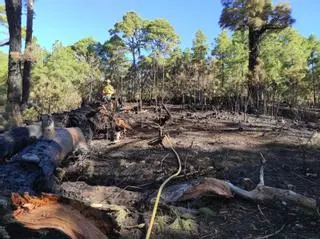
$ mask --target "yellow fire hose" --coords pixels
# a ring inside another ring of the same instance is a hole
[[[181,170],[181,160],[178,154],[174,148],[173,149],[172,143],[169,137],[167,135],[164,137],[164,141],[166,139],[168,142],[171,149],[174,153],[178,161],[179,165],[178,171],[174,174],[172,175],[162,183],[158,191],[153,209],[152,215],[150,221],[148,229],[146,236],[146,239],[150,239],[151,234],[155,219],[162,191],[166,184],[172,179],[180,174]]]

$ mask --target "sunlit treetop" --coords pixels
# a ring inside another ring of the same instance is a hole
[[[286,3],[282,3],[275,5],[273,5],[271,0],[221,0],[223,8],[219,23],[222,28],[227,28],[231,30],[242,30],[250,28],[250,29],[257,30],[265,31],[269,29],[282,29],[294,23],[295,20],[291,17],[291,9],[290,5]]]

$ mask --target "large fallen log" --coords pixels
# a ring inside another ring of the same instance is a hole
[[[40,124],[38,125],[31,125],[23,127],[14,128],[0,135],[0,163],[10,158],[30,144],[34,142],[42,136],[42,130]],[[68,112],[53,114],[55,124],[64,127],[77,127],[81,129],[87,142],[89,142],[93,137],[94,126],[90,121],[88,115],[96,113],[96,109],[89,106],[85,106],[78,109]]]
[[[30,126],[14,128],[2,134],[0,134],[0,162],[4,161],[12,156],[33,142],[37,139],[42,135],[40,125],[30,125]]]
[[[56,168],[68,154],[79,148],[83,151],[89,150],[81,130],[77,128],[57,128],[55,137],[52,139],[40,139],[26,147],[20,152],[11,158],[11,160],[6,164],[0,166],[0,175],[3,175],[3,179],[0,183],[0,191],[13,192],[50,192],[55,191],[55,182],[54,173]]]
[[[14,128],[0,135],[0,163],[10,158],[30,144],[34,142],[42,136],[42,130],[40,124],[38,125],[31,125],[23,127]],[[82,131],[84,135],[87,142],[89,142],[93,137],[94,125],[91,124],[88,116],[93,112],[95,113],[97,111],[95,109],[89,106],[85,106],[78,109],[68,112],[53,114],[55,124],[64,127],[79,127]]]

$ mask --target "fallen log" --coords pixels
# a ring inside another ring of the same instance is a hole
[[[55,137],[52,139],[40,139],[29,145],[20,152],[11,158],[9,162],[0,167],[0,174],[4,176],[0,183],[0,191],[13,192],[28,192],[32,193],[37,192],[52,192],[56,190],[54,173],[56,168],[68,154],[79,148],[82,151],[87,151],[88,148],[81,130],[77,128],[57,128]]]
[[[14,128],[2,134],[0,134],[0,162],[4,161],[12,156],[33,142],[37,139],[42,135],[40,125],[30,125],[30,126]]]

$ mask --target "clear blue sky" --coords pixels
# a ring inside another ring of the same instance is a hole
[[[143,18],[149,19],[158,18],[166,18],[174,27],[176,31],[181,37],[181,48],[192,47],[192,40],[196,31],[199,29],[203,30],[207,37],[210,44],[220,31],[218,24],[221,8],[220,0],[88,0],[36,0],[35,7],[36,14],[34,22],[34,35],[37,37],[40,44],[50,50],[55,40],[61,40],[65,45],[73,43],[83,38],[90,36],[99,41],[104,42],[108,37],[108,30],[113,27],[114,23],[120,20],[126,11],[136,11]],[[296,20],[294,27],[298,29],[303,35],[307,36],[311,34],[315,34],[320,38],[320,0],[289,0],[288,2],[292,5],[293,11],[293,16]],[[281,2],[278,0],[274,0],[274,2]],[[1,4],[5,0],[0,0]]]

